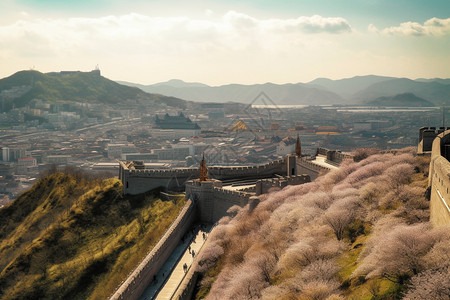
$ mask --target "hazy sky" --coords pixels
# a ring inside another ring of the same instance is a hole
[[[280,83],[308,82],[318,77],[337,79],[370,74],[415,78],[450,78],[450,0],[294,0],[290,1],[222,0],[197,1],[157,0],[0,0],[0,78],[6,77],[20,70],[33,68],[42,72],[69,70],[90,71],[98,64],[104,76],[111,79],[150,84],[175,78],[215,85],[234,83],[248,84],[269,82]]]

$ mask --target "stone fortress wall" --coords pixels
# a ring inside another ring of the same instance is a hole
[[[221,181],[215,180],[202,181],[196,180],[188,181],[186,185],[186,196],[192,198],[198,204],[199,216],[201,222],[214,223],[224,216],[226,216],[228,211],[231,207],[236,205],[242,207],[248,204],[253,200],[259,202],[258,196],[268,192],[272,187],[283,188],[289,185],[296,185],[310,182],[309,175],[294,175],[272,179],[264,179],[256,181],[256,188],[254,192],[249,192],[248,189],[238,190],[232,190],[221,187]]]
[[[163,187],[167,190],[176,191],[184,191],[185,183],[190,180],[198,177],[199,172],[199,168],[183,168],[147,170],[137,168],[132,164],[120,161],[119,178],[122,182],[124,187],[124,194],[136,194],[143,193],[158,187]],[[225,166],[212,166],[208,167],[209,178],[221,180],[234,179],[251,179],[268,178],[277,175],[286,175],[286,158],[268,162],[262,165],[237,167],[233,166],[229,167]]]
[[[278,176],[286,176],[302,174],[309,175],[312,181],[321,173],[329,172],[330,168],[319,165],[304,157],[296,157],[293,155],[289,155],[284,158],[272,161],[265,164],[253,166],[208,166],[209,178],[221,180],[236,179],[253,179],[272,178]],[[143,193],[158,187],[162,187],[166,190],[175,191],[184,191],[185,183],[190,180],[197,178],[199,173],[199,168],[148,169],[144,169],[143,165],[120,161],[119,174],[119,178],[122,182],[124,187],[124,194],[136,194]],[[337,166],[345,159],[352,159],[351,155],[323,148],[318,148],[318,154],[326,157],[326,163]]]
[[[330,171],[330,168],[329,168],[319,165],[304,157],[301,157],[296,159],[296,167],[297,171],[296,174],[304,174],[310,176],[311,180],[315,180],[320,174]]]
[[[450,130],[446,130],[437,135],[432,143],[431,154],[431,160],[430,164],[428,184],[430,188],[430,220],[433,226],[441,226],[450,225],[450,196],[449,192],[450,184],[450,164],[449,160],[450,156]],[[422,145],[423,149],[422,153],[426,151],[428,143],[425,134],[432,133],[425,130],[424,132],[424,136]],[[419,145],[419,154],[420,152],[420,143]]]
[[[244,191],[232,190],[222,188],[221,182],[217,180],[200,181],[198,180],[189,180],[186,185],[186,196],[194,200],[198,206],[198,216],[201,222],[208,223],[215,223],[222,217],[226,215],[229,208],[235,205],[243,207],[249,202],[250,197],[255,194]]]
[[[348,159],[353,159],[352,155],[348,153],[343,153],[340,151],[336,150],[332,150],[320,147],[318,148],[317,149],[317,153],[318,155],[322,155],[326,157],[326,162],[333,165],[338,166],[343,160]]]

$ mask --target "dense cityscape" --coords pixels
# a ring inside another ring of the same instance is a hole
[[[1,114],[1,180],[0,192],[3,205],[15,198],[19,193],[33,184],[41,171],[53,165],[78,167],[95,172],[107,172],[117,177],[118,160],[142,160],[156,168],[185,167],[197,165],[203,152],[210,164],[225,165],[243,165],[260,163],[281,157],[292,152],[298,134],[306,154],[313,155],[318,147],[348,151],[362,147],[376,147],[384,149],[394,149],[417,145],[418,141],[417,129],[423,126],[439,126],[443,116],[441,108],[390,108],[335,106],[282,106],[266,105],[263,98],[268,95],[260,95],[254,99],[253,104],[227,103],[203,103],[187,102],[185,109],[163,105],[156,109],[154,103],[136,103],[132,106],[108,106],[96,104],[76,103],[64,104],[47,102],[41,99],[34,100],[26,107],[12,109]],[[2,97],[14,97],[21,89],[2,91]]]

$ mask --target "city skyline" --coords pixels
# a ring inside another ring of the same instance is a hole
[[[6,77],[20,70],[32,68],[42,72],[69,70],[88,71],[99,65],[103,75],[110,79],[149,84],[175,79],[212,85],[235,83],[248,84],[269,82],[278,83],[308,82],[319,77],[338,79],[372,74],[386,76],[417,78],[450,78],[450,58],[448,54],[450,47],[450,3],[446,1],[430,1],[425,4],[421,1],[347,1],[340,3],[331,0],[315,1],[175,1],[109,1],[99,0],[93,1],[7,0],[0,3],[0,77]]]

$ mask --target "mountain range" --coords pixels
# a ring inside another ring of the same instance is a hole
[[[410,101],[409,104],[422,106],[428,101],[436,106],[450,105],[450,79],[422,79],[413,80],[405,78],[399,78],[369,75],[337,80],[319,78],[307,83],[297,83],[279,84],[269,83],[248,85],[236,84],[213,86],[195,82],[186,82],[175,79],[151,85],[144,85],[121,81],[115,82],[100,75],[100,71],[96,70],[91,72],[63,72],[43,73],[36,71],[21,71],[0,80],[0,97],[3,111],[7,111],[13,107],[19,107],[26,106],[33,99],[44,99],[50,102],[77,102],[115,105],[119,104],[128,105],[128,100],[137,100],[152,101],[174,107],[186,107],[186,100],[204,102],[236,102],[258,104],[297,105],[373,105],[372,101],[381,97],[392,97],[408,93],[424,101]],[[259,97],[262,92],[270,99],[265,99],[263,104]]]
[[[149,85],[142,85],[120,81],[121,84],[138,87],[147,92],[167,95],[193,101],[210,102],[222,102],[233,101],[245,103],[253,103],[262,91],[275,103],[281,105],[295,105],[340,104],[344,105],[351,104],[363,105],[380,97],[393,97],[399,94],[411,93],[438,106],[450,104],[450,79],[421,79],[413,80],[405,78],[400,78],[370,75],[337,80],[333,80],[325,78],[319,78],[307,83],[277,84],[270,83],[249,85],[233,84],[217,86],[210,86],[200,83],[184,82],[180,80],[172,80]]]

